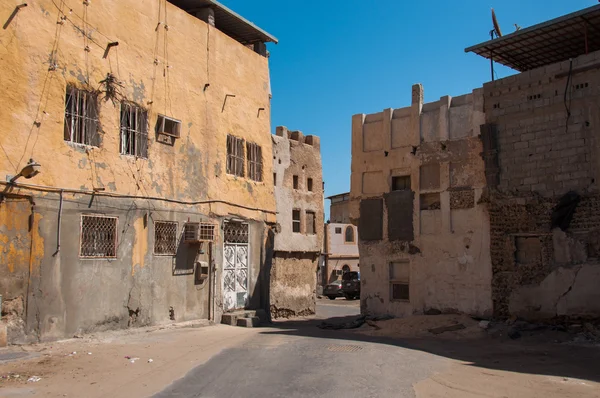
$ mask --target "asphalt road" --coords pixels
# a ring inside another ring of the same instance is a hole
[[[354,316],[359,313],[358,301],[350,302],[342,299],[330,302],[319,300],[316,319],[279,322],[241,345],[221,352],[203,365],[192,370],[182,379],[177,381],[155,397],[321,397],[415,397],[412,384],[430,376],[435,370],[445,365],[441,359],[423,352],[361,338],[350,332],[322,330],[316,327],[322,318]]]

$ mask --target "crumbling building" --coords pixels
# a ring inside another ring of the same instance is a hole
[[[280,126],[272,137],[273,143],[273,179],[277,209],[277,225],[274,240],[274,249],[270,279],[270,306],[271,316],[275,318],[310,315],[315,313],[318,263],[321,253],[321,243],[323,239],[323,193],[322,166],[320,150],[320,137],[312,135],[304,135],[299,131],[289,131],[286,127]]]

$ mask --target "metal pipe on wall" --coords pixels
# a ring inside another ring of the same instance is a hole
[[[55,253],[52,255],[55,256],[60,252],[61,242],[61,222],[62,218],[63,198],[64,190],[60,190],[60,196],[59,207],[57,225],[57,247]]]

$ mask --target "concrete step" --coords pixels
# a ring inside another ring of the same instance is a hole
[[[261,322],[267,322],[267,316],[265,310],[241,310],[223,314],[221,323],[233,326],[255,327],[260,325]],[[253,326],[247,326],[248,321],[247,323],[246,319],[257,319],[249,323]],[[241,324],[239,321],[242,320]]]
[[[255,317],[243,318],[238,318],[237,321],[237,326],[245,327],[249,328],[252,327],[256,327],[260,326],[260,321],[259,317],[253,316]]]

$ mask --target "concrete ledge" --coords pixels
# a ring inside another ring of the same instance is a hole
[[[237,314],[223,314],[221,323],[233,326],[237,325],[238,316],[240,316]]]

